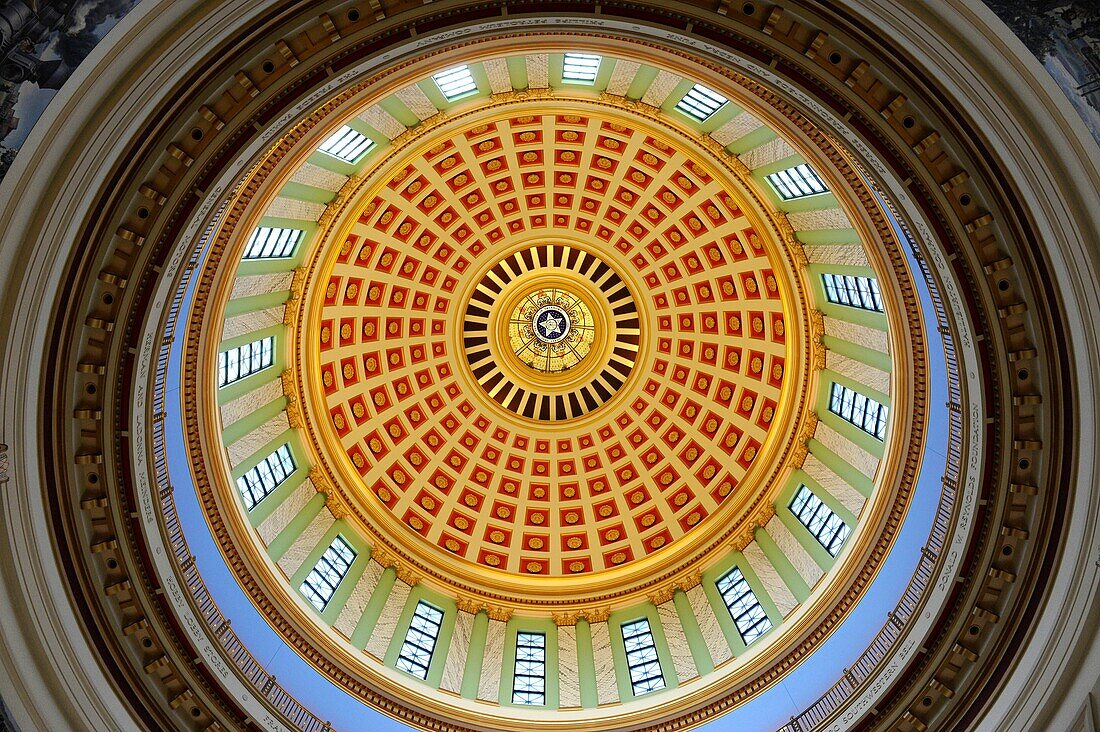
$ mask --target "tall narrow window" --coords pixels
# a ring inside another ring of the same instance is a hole
[[[823,285],[827,300],[832,303],[858,308],[870,311],[884,312],[884,309],[878,284],[875,278],[864,276],[837,275],[828,273],[822,275]]]
[[[602,58],[598,55],[581,53],[569,53],[564,54],[562,79],[566,81],[592,84],[596,79]]]
[[[356,557],[356,553],[341,536],[337,536],[322,555],[301,586],[300,591],[319,611],[323,611],[332,598]]]
[[[247,243],[243,259],[250,260],[286,258],[291,257],[303,234],[302,230],[284,228],[258,227],[252,234]]]
[[[426,679],[443,619],[443,612],[425,602],[419,601],[399,653],[396,668],[423,679]]]
[[[887,422],[888,408],[875,400],[846,387],[834,382],[831,390],[829,410],[879,440],[884,440]]]
[[[717,581],[716,586],[728,610],[736,625],[738,631],[746,645],[750,644],[770,629],[772,625],[765,611],[739,568],[735,567]]]
[[[318,149],[319,151],[349,163],[353,163],[374,144],[373,140],[345,124],[324,141]]]
[[[633,693],[637,696],[664,688],[665,684],[661,667],[649,621],[645,618],[621,625],[621,628]]]
[[[237,479],[237,484],[246,506],[247,510],[251,510],[269,495],[293,473],[296,467],[288,444],[284,444],[243,475]]]
[[[770,182],[783,200],[789,200],[801,198],[828,192],[828,188],[818,174],[808,164],[802,164],[766,176],[766,180]]]
[[[467,65],[461,65],[433,75],[433,79],[447,100],[451,101],[477,90],[477,86]]]
[[[676,105],[676,109],[698,121],[702,122],[706,120],[726,104],[728,100],[720,94],[700,84],[695,84]]]
[[[850,532],[849,527],[837,514],[830,509],[806,485],[800,485],[789,507],[792,512],[828,552],[832,556],[836,556]]]
[[[223,387],[245,378],[273,365],[274,335],[219,353],[218,378],[218,386]]]
[[[516,704],[545,705],[545,663],[546,657],[545,634],[521,632],[517,632],[516,655],[514,670],[513,695],[512,701]]]

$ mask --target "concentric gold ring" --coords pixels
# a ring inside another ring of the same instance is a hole
[[[612,398],[629,376],[638,355],[640,331],[635,299],[624,279],[599,256],[564,243],[534,245],[505,256],[485,273],[471,294],[465,310],[463,341],[467,360],[476,381],[490,398],[517,415],[546,422],[567,420],[592,412]],[[538,336],[533,318],[548,314],[562,322],[558,325],[570,330],[560,338]]]

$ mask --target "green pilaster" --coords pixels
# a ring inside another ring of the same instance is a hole
[[[764,528],[758,528],[754,535],[757,544],[774,567],[799,604],[803,602],[809,597],[811,589],[776,543]],[[777,511],[787,511],[786,505],[777,507]]]
[[[357,648],[365,648],[381,614],[388,600],[396,580],[396,571],[392,566],[383,571],[366,607],[352,634],[351,643]]]
[[[279,396],[225,428],[222,433],[223,444],[230,445],[264,424],[284,411],[287,404],[286,396]],[[262,457],[254,459],[247,459],[233,470],[234,477],[238,477],[258,462]],[[256,386],[263,386],[261,382]]]
[[[473,700],[477,697],[484,660],[488,629],[489,619],[486,611],[481,610],[475,616],[471,634],[470,646],[464,671],[460,694],[464,698]]]
[[[306,505],[289,523],[268,546],[268,555],[276,563],[310,523],[325,506],[325,495],[318,493]]]
[[[598,706],[598,697],[591,630],[590,624],[584,619],[578,619],[576,629],[578,652],[578,674],[580,681],[581,706],[585,708],[594,708]]]
[[[874,367],[889,374],[892,370],[892,362],[890,354],[827,335],[822,339],[827,349]]]
[[[685,592],[681,590],[676,590],[673,596],[673,602],[685,634],[696,667],[700,675],[705,675],[713,671],[715,667],[695,613]]]

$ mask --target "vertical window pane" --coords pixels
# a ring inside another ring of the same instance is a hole
[[[467,65],[463,65],[436,74],[432,77],[440,90],[448,101],[452,101],[460,97],[477,90],[477,86]]]
[[[397,669],[409,673],[422,679],[426,679],[443,619],[443,612],[425,602],[419,601],[403,642],[396,665]]]
[[[839,516],[825,505],[807,486],[801,484],[790,504],[790,510],[828,552],[832,556],[836,556],[850,532],[849,528]]]
[[[266,457],[257,465],[238,478],[237,483],[247,510],[251,510],[269,495],[293,473],[296,468],[294,461],[290,453],[289,445],[285,444]]]
[[[773,625],[739,568],[735,567],[717,581],[716,586],[745,644],[750,644],[770,629]]]
[[[223,387],[245,378],[273,365],[274,335],[219,353],[218,372],[218,386]]]
[[[824,274],[822,276],[826,298],[829,302],[876,312],[884,312],[884,309],[877,281],[873,277]]]
[[[335,593],[337,588],[347,573],[357,554],[341,536],[337,536],[323,554],[307,576],[300,589],[302,593],[319,611],[323,611]]]
[[[353,163],[374,144],[373,140],[348,126],[344,125],[322,143],[318,150],[323,153],[330,155],[349,163]]]
[[[664,678],[648,619],[641,619],[620,626],[627,658],[627,662],[633,693],[637,696],[664,688]]]
[[[688,92],[676,105],[676,109],[701,122],[707,119],[725,105],[728,101],[724,96],[702,85],[696,84]]]
[[[517,632],[516,655],[514,670],[513,693],[512,703],[530,705],[545,705],[545,635],[540,633]]]
[[[287,258],[292,255],[303,234],[301,230],[282,228],[258,227],[251,235],[246,246],[243,259],[248,260]]]
[[[835,414],[869,434],[880,440],[884,440],[887,424],[888,408],[875,400],[846,387],[834,382],[831,389],[829,409]]]
[[[765,176],[783,200],[791,200],[828,192],[828,188],[818,174],[808,164],[802,164]]]
[[[595,81],[602,58],[595,54],[574,53],[566,53],[564,57],[562,80],[583,83],[591,83]]]

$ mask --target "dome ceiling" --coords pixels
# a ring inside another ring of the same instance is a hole
[[[352,468],[338,480],[368,523],[381,507],[361,495],[368,490],[398,520],[438,548],[489,569],[533,575],[578,575],[620,567],[661,550],[713,515],[731,494],[738,508],[722,513],[725,530],[736,530],[767,493],[775,440],[768,441],[781,402],[788,351],[800,353],[805,344],[788,347],[784,303],[798,304],[779,247],[757,234],[721,173],[635,121],[630,128],[596,108],[584,114],[497,114],[499,119],[441,133],[446,142],[423,145],[365,200],[337,251],[323,253],[305,288],[310,317],[298,331],[301,352],[317,353],[318,371],[305,365],[305,381],[323,386],[322,430],[332,430]],[[541,337],[533,323],[549,315],[554,331]],[[790,425],[799,422],[798,408],[784,410]]]
[[[21,492],[4,499],[54,540],[32,548],[28,577],[63,575],[79,616],[62,643],[96,639],[97,668],[75,668],[74,680],[103,678],[95,693],[133,688],[121,703],[149,728],[283,726],[316,732],[375,723],[372,708],[424,729],[660,730],[788,717],[791,728],[972,726],[1028,632],[1023,618],[1044,607],[1077,448],[1052,436],[1051,405],[1072,404],[1061,380],[1072,354],[1048,345],[1066,329],[1060,300],[1028,296],[1051,275],[1028,251],[1050,214],[1005,172],[982,106],[959,109],[919,62],[899,67],[890,38],[915,39],[915,30],[817,5],[577,4],[569,16],[522,3],[372,5],[204,6],[178,28],[217,18],[186,52],[150,25],[129,28],[142,63],[75,81],[110,114],[56,140],[75,161],[70,169],[46,143],[27,148],[49,176],[40,208],[26,186],[4,210],[31,259],[14,332],[30,357],[11,366],[46,398],[18,414],[36,414],[46,440],[18,444],[18,477],[43,480],[46,518],[27,510]],[[25,637],[44,639],[45,617]]]
[[[803,624],[829,629],[859,599],[897,525],[884,520],[907,506],[899,473],[920,457],[922,411],[894,393],[891,373],[923,390],[921,312],[909,286],[876,282],[906,283],[910,275],[852,168],[821,167],[820,196],[787,206],[763,173],[806,163],[777,120],[771,129],[745,107],[757,104],[727,80],[721,86],[723,114],[707,126],[673,106],[697,83],[679,71],[590,53],[605,71],[591,89],[509,90],[452,103],[440,96],[439,65],[425,60],[422,76],[381,96],[363,94],[313,130],[290,168],[270,178],[289,182],[248,204],[258,228],[239,227],[231,240],[246,252],[235,268],[217,257],[203,270],[201,288],[230,275],[191,315],[192,330],[207,339],[185,381],[187,400],[218,401],[228,465],[194,452],[216,491],[206,506],[228,549],[246,558],[240,578],[292,643],[336,644],[318,664],[336,679],[347,675],[406,686],[390,669],[424,675],[409,690],[427,706],[432,687],[511,708],[510,651],[518,632],[535,632],[556,650],[547,679],[573,666],[593,668],[594,680],[561,677],[535,707],[584,709],[590,683],[599,704],[658,705],[663,695],[639,696],[619,629],[624,618],[647,617],[662,670],[658,688],[716,688],[754,679],[770,662],[781,668],[808,651]],[[514,80],[563,73],[560,51],[488,58],[470,52],[472,85],[505,67]],[[873,283],[865,309],[831,300],[824,289],[829,271]],[[406,657],[405,628],[417,627],[414,612],[431,618],[419,662]],[[356,138],[369,151],[352,166],[334,162],[327,148]],[[600,86],[636,87],[654,106],[641,106]],[[392,122],[411,113],[422,120],[415,134],[399,133]],[[224,379],[226,359],[250,364],[242,380]],[[289,240],[303,241],[275,257],[255,255]],[[513,724],[509,716],[483,709],[496,729]],[[892,329],[909,330],[897,361]],[[483,659],[466,647],[471,637],[485,637]],[[478,687],[462,688],[471,664],[478,664]],[[286,308],[272,307],[290,284]],[[617,725],[593,712],[592,725]]]

